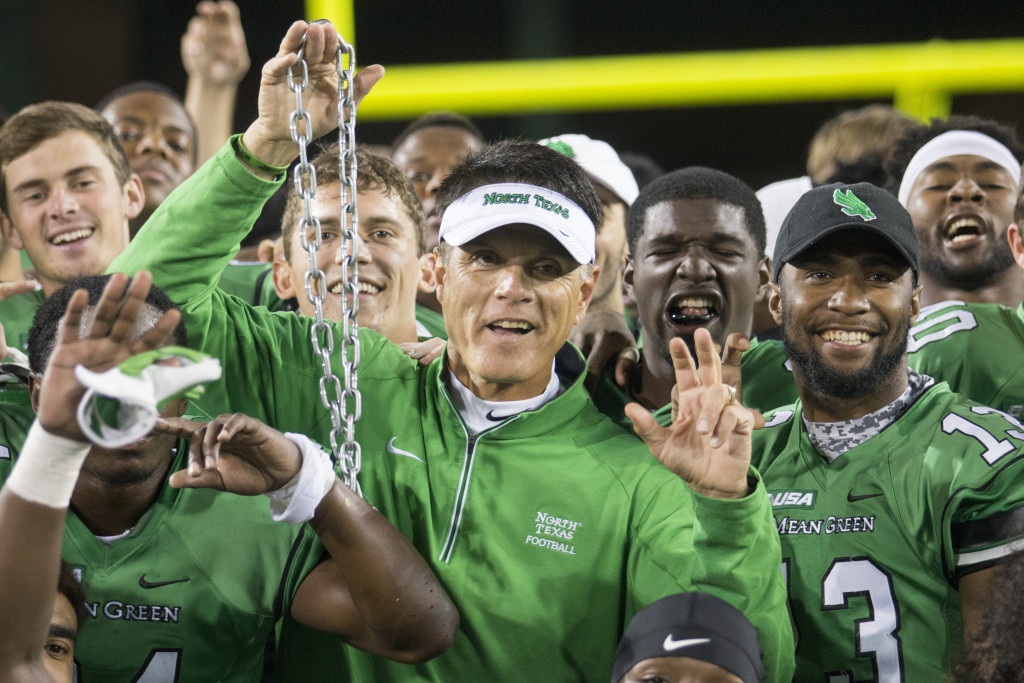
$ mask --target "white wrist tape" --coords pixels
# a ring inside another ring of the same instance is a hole
[[[330,457],[315,443],[304,435],[292,433],[284,433],[298,447],[302,455],[302,464],[299,473],[280,489],[265,493],[269,497],[273,521],[281,521],[296,525],[309,521],[314,515],[316,508],[333,486],[336,477]]]
[[[4,486],[26,500],[59,509],[68,507],[83,463],[91,447],[90,443],[71,440],[48,433],[36,420],[30,428],[21,452]]]

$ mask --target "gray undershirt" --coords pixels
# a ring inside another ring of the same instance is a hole
[[[856,419],[837,422],[812,422],[802,417],[809,439],[830,463],[844,453],[880,433],[902,415],[917,398],[935,381],[931,378],[908,368],[908,387],[896,400],[876,411]]]

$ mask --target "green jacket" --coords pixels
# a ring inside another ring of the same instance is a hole
[[[714,500],[697,495],[652,457],[643,444],[597,413],[582,387],[584,362],[570,346],[559,355],[558,370],[566,392],[536,411],[524,413],[470,438],[443,385],[441,360],[424,369],[378,334],[361,331],[362,419],[356,429],[364,463],[360,478],[365,495],[423,554],[461,613],[461,631],[452,650],[418,667],[396,664],[343,647],[334,639],[307,634],[288,622],[282,635],[281,670],[284,679],[343,672],[353,680],[607,680],[615,646],[629,618],[641,607],[671,592],[706,589],[739,606],[759,629],[771,680],[789,680],[793,665],[793,643],[781,574],[779,542],[762,485],[741,501]],[[308,343],[312,319],[255,308],[220,293],[213,285],[240,237],[275,186],[248,173],[226,147],[167,200],[112,267],[132,273],[145,268],[182,308],[191,345],[226,361],[224,377],[198,403],[211,414],[226,409],[246,412],[279,428],[326,442],[330,423],[317,389],[321,368]]]

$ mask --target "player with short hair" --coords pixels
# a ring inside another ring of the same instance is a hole
[[[621,388],[608,368],[594,396],[600,410],[627,429],[631,427],[622,409],[632,400],[649,409],[662,426],[672,422],[671,390],[676,380],[669,347],[671,338],[681,338],[692,350],[694,330],[705,327],[714,341],[726,351],[724,365],[742,373],[743,404],[761,411],[789,403],[797,396],[780,341],[746,343],[750,335],[754,303],[768,287],[770,260],[764,255],[765,225],[754,190],[730,174],[703,167],[691,167],[668,173],[644,188],[628,214],[627,231],[630,249],[624,282],[641,295],[636,297],[643,340],[640,362],[630,370],[626,386]]]
[[[81,105],[59,102],[45,102],[24,107],[0,129],[0,227],[10,247],[24,250],[31,259],[41,289],[12,297],[0,303],[0,312],[9,345],[24,351],[33,314],[44,299],[64,284],[80,276],[101,274],[129,241],[128,221],[143,209],[144,197],[141,179],[131,171],[129,162],[110,125],[97,113]]]
[[[784,224],[775,249],[775,275],[770,302],[773,315],[781,324],[801,400],[766,415],[767,425],[753,436],[754,460],[765,478],[783,548],[783,564],[797,636],[797,680],[936,680],[955,668],[965,634],[969,637],[986,614],[986,588],[996,562],[1017,551],[1024,511],[1024,429],[1014,418],[964,398],[906,366],[907,331],[920,312],[917,243],[912,219],[892,195],[866,183],[817,187],[799,200]]]
[[[460,158],[479,150],[487,142],[480,128],[468,118],[457,113],[440,111],[427,113],[415,119],[396,137],[391,146],[391,156],[410,182],[421,203],[426,222],[426,251],[428,255],[437,246],[440,214],[436,209],[435,200],[440,184]],[[417,296],[416,316],[418,323],[436,337],[446,339],[447,335],[441,313],[441,306],[432,288],[424,286]]]
[[[408,662],[432,656],[449,646],[457,624],[456,613],[422,560],[397,531],[335,477],[329,458],[305,437],[284,435],[244,415],[223,415],[206,424],[179,419],[185,399],[169,398],[156,431],[119,448],[90,445],[75,415],[84,390],[81,369],[103,372],[138,354],[185,343],[184,331],[169,299],[141,272],[129,286],[123,274],[80,279],[57,291],[41,307],[31,333],[32,394],[38,422],[26,434],[5,443],[0,472],[4,493],[13,492],[33,505],[34,520],[59,539],[63,527],[63,555],[80,576],[87,593],[88,626],[78,636],[79,680],[124,680],[162,675],[181,680],[253,680],[262,674],[264,649],[282,614],[289,613],[310,626],[335,633],[354,646]],[[114,397],[132,378],[103,376],[102,389]],[[108,439],[124,427],[117,422],[101,432]],[[10,417],[5,409],[3,424],[8,438],[12,436]],[[189,349],[170,349],[171,357],[184,357]],[[21,534],[22,543],[36,543],[34,534]]]
[[[359,324],[380,333],[395,343],[415,343],[420,336],[432,336],[427,330],[418,326],[415,314],[417,288],[428,276],[423,273],[420,262],[426,248],[426,227],[419,201],[401,171],[390,159],[357,149],[356,156],[358,168],[356,200],[359,208],[359,289],[360,293]],[[311,162],[316,172],[318,190],[311,204],[313,212],[320,220],[323,242],[318,252],[318,266],[325,274],[327,291],[322,311],[326,319],[340,321],[343,268],[337,257],[342,243],[340,204],[341,179],[338,163],[338,148],[336,144],[326,146]],[[300,315],[313,316],[315,309],[305,293],[305,273],[309,267],[308,253],[302,247],[299,231],[304,217],[304,201],[295,192],[287,197],[282,223],[284,258],[273,263],[274,286],[281,300],[295,299]],[[314,241],[315,226],[304,226],[307,241]]]
[[[533,142],[489,146],[451,172],[438,195],[441,242],[434,271],[450,337],[444,357],[423,368],[378,334],[360,329],[359,384],[363,416],[355,428],[363,458],[359,479],[367,499],[406,533],[437,573],[459,607],[463,629],[451,652],[411,668],[353,652],[285,621],[277,672],[286,679],[330,676],[358,680],[600,679],[607,676],[620,630],[634,610],[664,595],[693,587],[733,600],[758,627],[773,681],[789,679],[790,636],[767,501],[742,459],[714,461],[719,442],[663,439],[657,451],[677,468],[674,474],[651,458],[647,448],[596,412],[582,385],[584,362],[566,340],[573,324],[584,314],[598,273],[593,269],[595,224],[601,224],[601,206],[589,180],[577,163]],[[213,355],[227,359],[225,378],[208,390],[209,399],[254,411],[276,425],[326,440],[331,425],[315,386],[320,362],[309,346],[311,320],[264,313],[216,292],[208,283],[238,229],[277,185],[259,177],[229,147],[217,155],[218,162],[190,180],[218,196],[218,216],[184,197],[155,216],[176,230],[151,224],[139,236],[179,241],[135,244],[115,266],[132,271],[151,264],[173,297],[183,300],[190,338]],[[288,140],[287,106],[273,106],[293,99],[283,84],[283,70],[292,64],[304,29],[328,45],[305,53],[319,82],[314,134],[331,130],[334,29],[299,22],[291,28],[277,56],[263,70],[264,113],[237,142],[265,167],[285,164],[296,152]],[[749,413],[728,405],[721,379],[712,372],[686,396],[721,427],[720,439],[753,426]],[[213,222],[222,228],[187,268],[163,260]],[[334,355],[333,372],[342,374],[341,359]],[[366,68],[356,77],[365,79],[379,73]]]
[[[193,172],[197,165],[198,154],[196,128],[180,97],[164,85],[149,81],[137,81],[113,90],[96,105],[96,109],[111,125],[128,159],[132,172],[140,177],[144,189],[145,201],[142,211],[129,221],[130,235],[134,236],[168,194]]]
[[[1015,266],[1007,241],[1007,230],[1013,219],[1014,205],[1018,194],[1024,150],[1012,128],[977,117],[953,116],[946,120],[933,119],[930,126],[912,129],[897,145],[890,170],[891,188],[911,215],[917,232],[921,257],[922,305],[926,307],[948,300],[1017,306],[1024,298],[1024,282]]]

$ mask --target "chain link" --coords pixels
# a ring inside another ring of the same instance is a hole
[[[294,69],[301,69],[301,81],[297,81],[291,68],[287,73],[287,84],[295,95],[295,109],[291,114],[289,124],[291,137],[299,148],[299,162],[292,171],[295,190],[303,202],[304,212],[297,225],[302,247],[307,252],[308,262],[304,285],[306,298],[315,309],[315,322],[311,329],[311,341],[314,352],[321,358],[323,374],[319,382],[320,399],[331,417],[330,447],[345,482],[352,490],[361,495],[357,477],[361,466],[361,449],[355,438],[355,424],[361,416],[361,395],[358,389],[358,369],[361,353],[358,335],[358,224],[355,198],[357,189],[357,165],[355,151],[355,124],[354,87],[355,55],[354,48],[340,39],[337,60],[339,96],[338,107],[340,192],[342,236],[341,261],[343,272],[343,289],[341,298],[342,332],[340,351],[344,381],[340,381],[334,373],[330,362],[335,346],[332,326],[324,319],[323,304],[327,296],[325,275],[317,264],[317,254],[323,243],[320,219],[313,214],[312,203],[317,191],[316,170],[307,157],[313,129],[310,115],[303,105],[303,95],[309,86],[308,65],[304,58],[305,36]],[[343,433],[344,441],[340,446],[338,436]],[[308,239],[311,227],[314,238]]]

